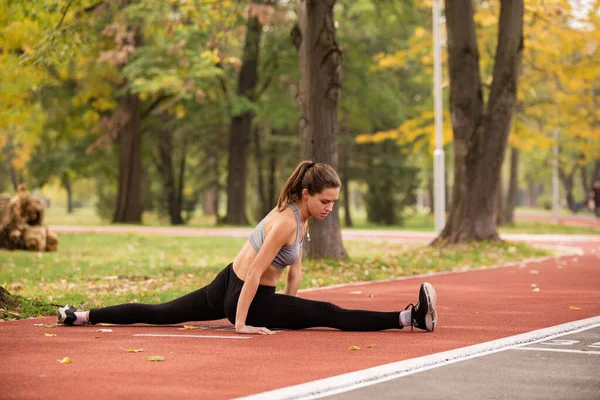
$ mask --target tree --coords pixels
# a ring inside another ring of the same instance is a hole
[[[486,109],[483,95],[473,5],[470,0],[446,1],[446,15],[447,23],[450,87],[450,106],[454,140],[454,182],[451,207],[446,225],[434,243],[455,243],[473,240],[498,240],[496,224],[496,200],[502,163],[504,159],[517,91],[517,86],[523,48],[523,0],[507,0],[501,2],[498,35],[492,82]]]
[[[341,71],[342,55],[337,42],[333,11],[336,0],[298,0],[298,23],[293,32],[293,40],[298,50],[300,77],[298,100],[300,117],[301,158],[330,164],[335,170],[338,166],[338,158],[337,139],[339,127],[338,122],[338,104],[341,93]],[[313,240],[305,243],[304,251],[311,258],[347,258],[347,253],[342,242],[338,206],[335,206],[331,216],[322,221],[310,220],[309,227]]]

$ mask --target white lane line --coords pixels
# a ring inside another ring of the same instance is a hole
[[[139,337],[175,337],[196,338],[219,339],[251,339],[251,336],[231,336],[209,335],[187,335],[165,334],[135,334],[132,336]]]
[[[536,347],[520,347],[513,349],[516,350],[521,350],[538,351],[559,352],[569,353],[586,354],[595,354],[600,355],[600,351],[579,350],[565,349],[550,348]]]
[[[398,362],[383,365],[332,377],[239,398],[238,400],[267,400],[276,399],[280,400],[301,399],[314,399],[341,393],[398,378],[404,376],[428,370],[466,360],[545,340],[598,327],[600,327],[600,316],[599,316],[521,334],[488,342]]]

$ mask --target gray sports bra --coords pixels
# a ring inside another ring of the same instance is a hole
[[[271,265],[278,269],[283,269],[287,266],[293,264],[298,259],[302,246],[302,242],[300,241],[301,233],[301,222],[299,212],[293,204],[287,205],[292,209],[296,217],[297,225],[297,234],[295,242],[291,245],[282,247],[273,260]],[[265,216],[255,228],[250,235],[248,239],[253,249],[258,253],[265,239],[264,222]]]

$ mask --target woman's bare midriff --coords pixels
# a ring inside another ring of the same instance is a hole
[[[233,270],[237,277],[244,281],[253,262],[257,254],[251,246],[249,241],[246,241],[243,247],[234,260],[233,265]],[[270,266],[261,277],[260,281],[260,285],[269,286],[276,286],[280,278],[284,271],[284,269],[278,269],[272,266]],[[267,233],[270,229],[274,218],[288,218],[290,223],[296,224],[296,220],[292,210],[288,208],[280,214],[276,211],[272,210],[264,221],[264,228]],[[290,239],[288,245],[293,244],[296,238],[295,234]]]
[[[237,277],[244,281],[252,263],[257,254],[247,240],[243,247],[234,260],[233,265],[233,270]],[[260,285],[269,286],[276,286],[284,270],[281,270],[271,266],[265,272],[261,277],[260,281]]]

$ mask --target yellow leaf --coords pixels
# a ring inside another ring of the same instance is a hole
[[[371,344],[366,347],[370,348],[374,348],[375,346],[375,344]]]
[[[188,325],[184,325],[183,328],[178,328],[181,330],[189,330],[202,329],[198,326]]]
[[[164,357],[162,356],[149,356],[146,358],[150,361],[163,361],[164,359]]]
[[[361,349],[357,346],[350,346],[348,350],[351,351],[359,350]]]
[[[55,328],[55,325],[45,324],[47,325],[44,325],[45,328]]]
[[[56,334],[44,333],[44,336],[49,337],[53,337],[57,336]]]
[[[143,351],[143,349],[128,349],[125,351],[132,353],[138,353]]]
[[[56,360],[60,363],[63,364],[67,364],[71,363],[71,361],[69,357],[65,357],[61,360]]]
[[[581,310],[581,308],[579,307],[574,306],[570,306],[569,309],[569,310],[578,311],[576,310]]]

